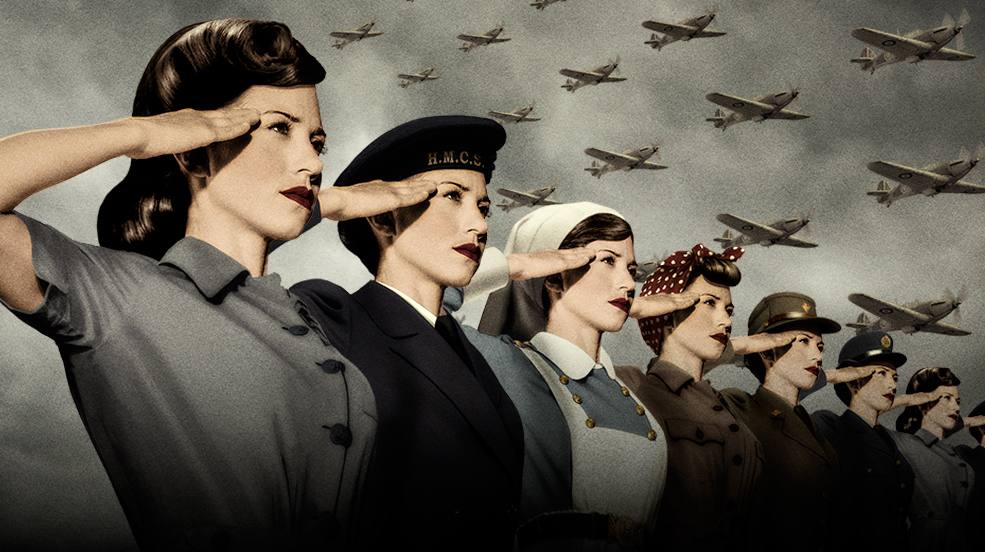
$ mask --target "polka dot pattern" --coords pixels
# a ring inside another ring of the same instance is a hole
[[[697,244],[689,251],[677,251],[662,261],[656,270],[648,276],[641,290],[640,297],[656,294],[677,294],[683,291],[692,271],[695,261],[704,257],[713,257],[733,262],[739,259],[745,252],[743,248],[737,247],[730,247],[720,254],[715,253],[702,244]],[[671,315],[644,318],[639,320],[640,331],[644,340],[657,356],[659,354],[662,336],[662,330]]]

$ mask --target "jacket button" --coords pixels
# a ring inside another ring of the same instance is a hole
[[[906,484],[905,483],[901,483],[900,487],[901,489],[905,489],[906,488]]]
[[[569,378],[565,375],[561,375],[559,378],[560,383],[567,385],[569,382]]]
[[[351,434],[349,430],[345,425],[337,423],[330,428],[329,436],[332,443],[346,447],[348,447],[351,441]]]
[[[900,466],[901,465],[901,461],[899,460],[897,460],[896,463],[897,466]]]
[[[334,374],[339,372],[344,371],[345,367],[344,363],[334,359],[329,359],[320,364],[321,368],[325,373],[330,374]]]
[[[714,411],[722,411],[724,410],[724,406],[720,405],[715,405],[712,407]]]
[[[645,411],[644,407],[637,405],[635,409],[636,413],[639,415],[644,415]]]
[[[624,396],[629,396],[630,394],[630,393],[629,389],[624,386],[622,388],[621,386],[621,391]]]
[[[309,327],[302,325],[296,325],[285,329],[290,333],[296,336],[301,336],[306,335],[309,331]]]
[[[587,427],[591,428],[595,427],[595,420],[591,418],[586,419],[586,423]]]
[[[575,394],[576,395],[572,395],[572,397],[575,403],[581,404],[582,403],[582,399],[579,395]]]
[[[699,427],[696,431],[696,436],[699,440],[704,438],[704,434],[702,430]]]
[[[733,423],[728,426],[731,432],[738,432],[740,429],[740,427],[736,424]]]
[[[646,435],[649,440],[653,441],[656,439],[657,435],[656,431],[652,429],[648,431]]]
[[[738,466],[742,464],[743,460],[741,456],[739,455],[734,455],[732,459],[733,463]]]

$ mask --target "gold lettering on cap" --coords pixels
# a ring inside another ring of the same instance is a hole
[[[461,151],[459,157],[459,162],[463,164],[468,164],[469,160],[468,159],[468,152],[464,151]]]
[[[430,166],[438,163],[437,158],[437,152],[429,152],[428,155],[428,164],[426,165]]]
[[[442,162],[446,164],[454,164],[455,162],[454,155],[454,151],[453,150],[451,151],[444,151],[443,161]]]
[[[474,154],[472,160],[472,164],[479,167],[482,167],[481,159],[480,155],[476,154]]]

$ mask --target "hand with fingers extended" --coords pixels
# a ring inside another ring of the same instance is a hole
[[[907,407],[920,405],[938,400],[942,397],[944,391],[944,387],[939,387],[931,391],[899,394],[894,399],[891,409],[902,407]]]
[[[216,110],[204,111],[184,109],[148,117],[133,117],[126,120],[135,130],[133,144],[124,154],[133,159],[143,159],[166,155],[186,152],[218,142],[228,141],[248,133],[260,121],[260,115],[257,110],[249,108],[224,108]]]
[[[322,218],[339,221],[369,217],[425,202],[436,193],[436,183],[430,180],[416,179],[412,180],[393,182],[378,180],[347,186],[323,186],[319,193]]]
[[[635,298],[629,312],[629,316],[635,319],[639,319],[665,315],[694,306],[700,299],[700,294],[688,291],[677,294],[671,293],[661,293]]]
[[[511,280],[519,281],[545,277],[584,266],[595,260],[596,252],[588,247],[578,247],[567,249],[548,249],[523,253],[513,253],[505,256],[509,267],[509,276]]]

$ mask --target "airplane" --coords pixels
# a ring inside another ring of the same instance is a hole
[[[639,283],[644,283],[649,275],[658,269],[661,261],[655,258],[655,259],[638,264],[633,280]]]
[[[645,169],[654,170],[667,168],[667,166],[646,160],[658,153],[659,144],[651,144],[640,148],[627,150],[621,153],[591,148],[585,150],[586,154],[604,162],[601,166],[597,161],[593,161],[591,166],[585,169],[593,176],[598,178],[610,172],[622,170]]]
[[[566,1],[564,0],[537,0],[529,5],[534,7],[538,10],[544,10],[548,6],[553,3],[561,1]]]
[[[491,111],[487,112],[487,116],[497,118],[504,125],[525,122],[532,122],[542,120],[537,117],[530,117],[529,115],[535,107],[532,103],[519,109],[509,112]]]
[[[749,120],[760,122],[766,119],[781,119],[796,120],[809,118],[810,116],[784,108],[799,96],[800,86],[795,88],[791,87],[779,93],[761,95],[749,100],[734,96],[718,93],[710,93],[706,95],[706,100],[733,111],[726,115],[722,109],[717,109],[715,115],[705,120],[714,123],[715,128],[720,128],[724,131],[729,126]]]
[[[623,77],[610,76],[620,64],[618,59],[586,72],[567,69],[560,70],[560,74],[569,78],[562,88],[574,93],[577,89],[587,85],[596,85],[600,83],[617,82],[627,80]]]
[[[654,33],[645,43],[658,51],[664,46],[677,41],[688,41],[693,38],[716,37],[725,35],[725,32],[709,30],[705,29],[714,19],[717,14],[715,10],[692,18],[683,20],[675,24],[649,20],[642,23],[642,27],[665,34],[661,37]]]
[[[499,35],[503,32],[504,26],[502,24],[497,27],[480,35],[473,35],[461,34],[456,37],[465,42],[459,49],[465,52],[469,52],[473,49],[479,46],[488,45],[494,43],[499,43],[511,40],[510,38],[500,38]]]
[[[438,79],[439,77],[432,74],[434,70],[434,66],[430,66],[422,71],[410,74],[398,74],[398,78],[403,79],[398,85],[402,88],[406,88],[413,84],[426,81]]]
[[[548,198],[556,191],[557,185],[537,189],[525,191],[520,191],[504,188],[497,189],[498,193],[506,197],[498,206],[507,212],[518,207],[544,205],[554,205],[562,203]]]
[[[872,73],[880,67],[902,61],[914,63],[924,60],[965,61],[977,57],[960,51],[964,48],[962,29],[970,20],[970,15],[965,8],[956,23],[950,15],[945,16],[942,26],[928,30],[916,30],[902,36],[867,28],[858,28],[850,31],[850,36],[884,51],[876,55],[867,46],[860,56],[850,61],[860,65],[861,70]],[[956,37],[956,49],[943,48]]]
[[[917,169],[878,160],[867,164],[868,169],[882,176],[900,183],[895,189],[891,189],[889,184],[884,180],[880,181],[877,189],[866,193],[875,196],[878,202],[889,206],[895,201],[915,195],[935,196],[939,193],[963,193],[970,194],[985,193],[985,186],[961,180],[974,169],[985,154],[985,145],[980,144],[973,158],[966,150],[962,149],[961,158],[947,163],[936,163]]]
[[[383,32],[370,32],[376,21],[371,21],[351,31],[334,31],[329,33],[330,36],[339,39],[331,46],[340,50],[349,44],[366,38],[378,36]]]
[[[735,246],[744,246],[758,244],[768,247],[774,245],[784,245],[805,248],[812,248],[819,245],[792,235],[806,227],[812,218],[812,214],[780,220],[769,220],[762,224],[729,214],[723,213],[716,216],[718,221],[741,233],[736,238],[731,231],[727,230],[722,238],[715,238],[715,241],[721,243],[724,248]]]
[[[964,293],[959,294],[958,298],[953,297],[949,292],[945,292],[947,298],[943,300],[919,302],[915,301],[901,306],[868,295],[857,293],[851,294],[847,297],[854,304],[880,318],[872,323],[865,313],[860,314],[856,322],[845,325],[855,329],[857,334],[869,331],[888,331],[901,330],[907,334],[919,331],[951,335],[967,336],[972,333],[968,331],[939,321],[954,311],[957,319],[960,315],[958,308],[962,302],[961,297]]]

